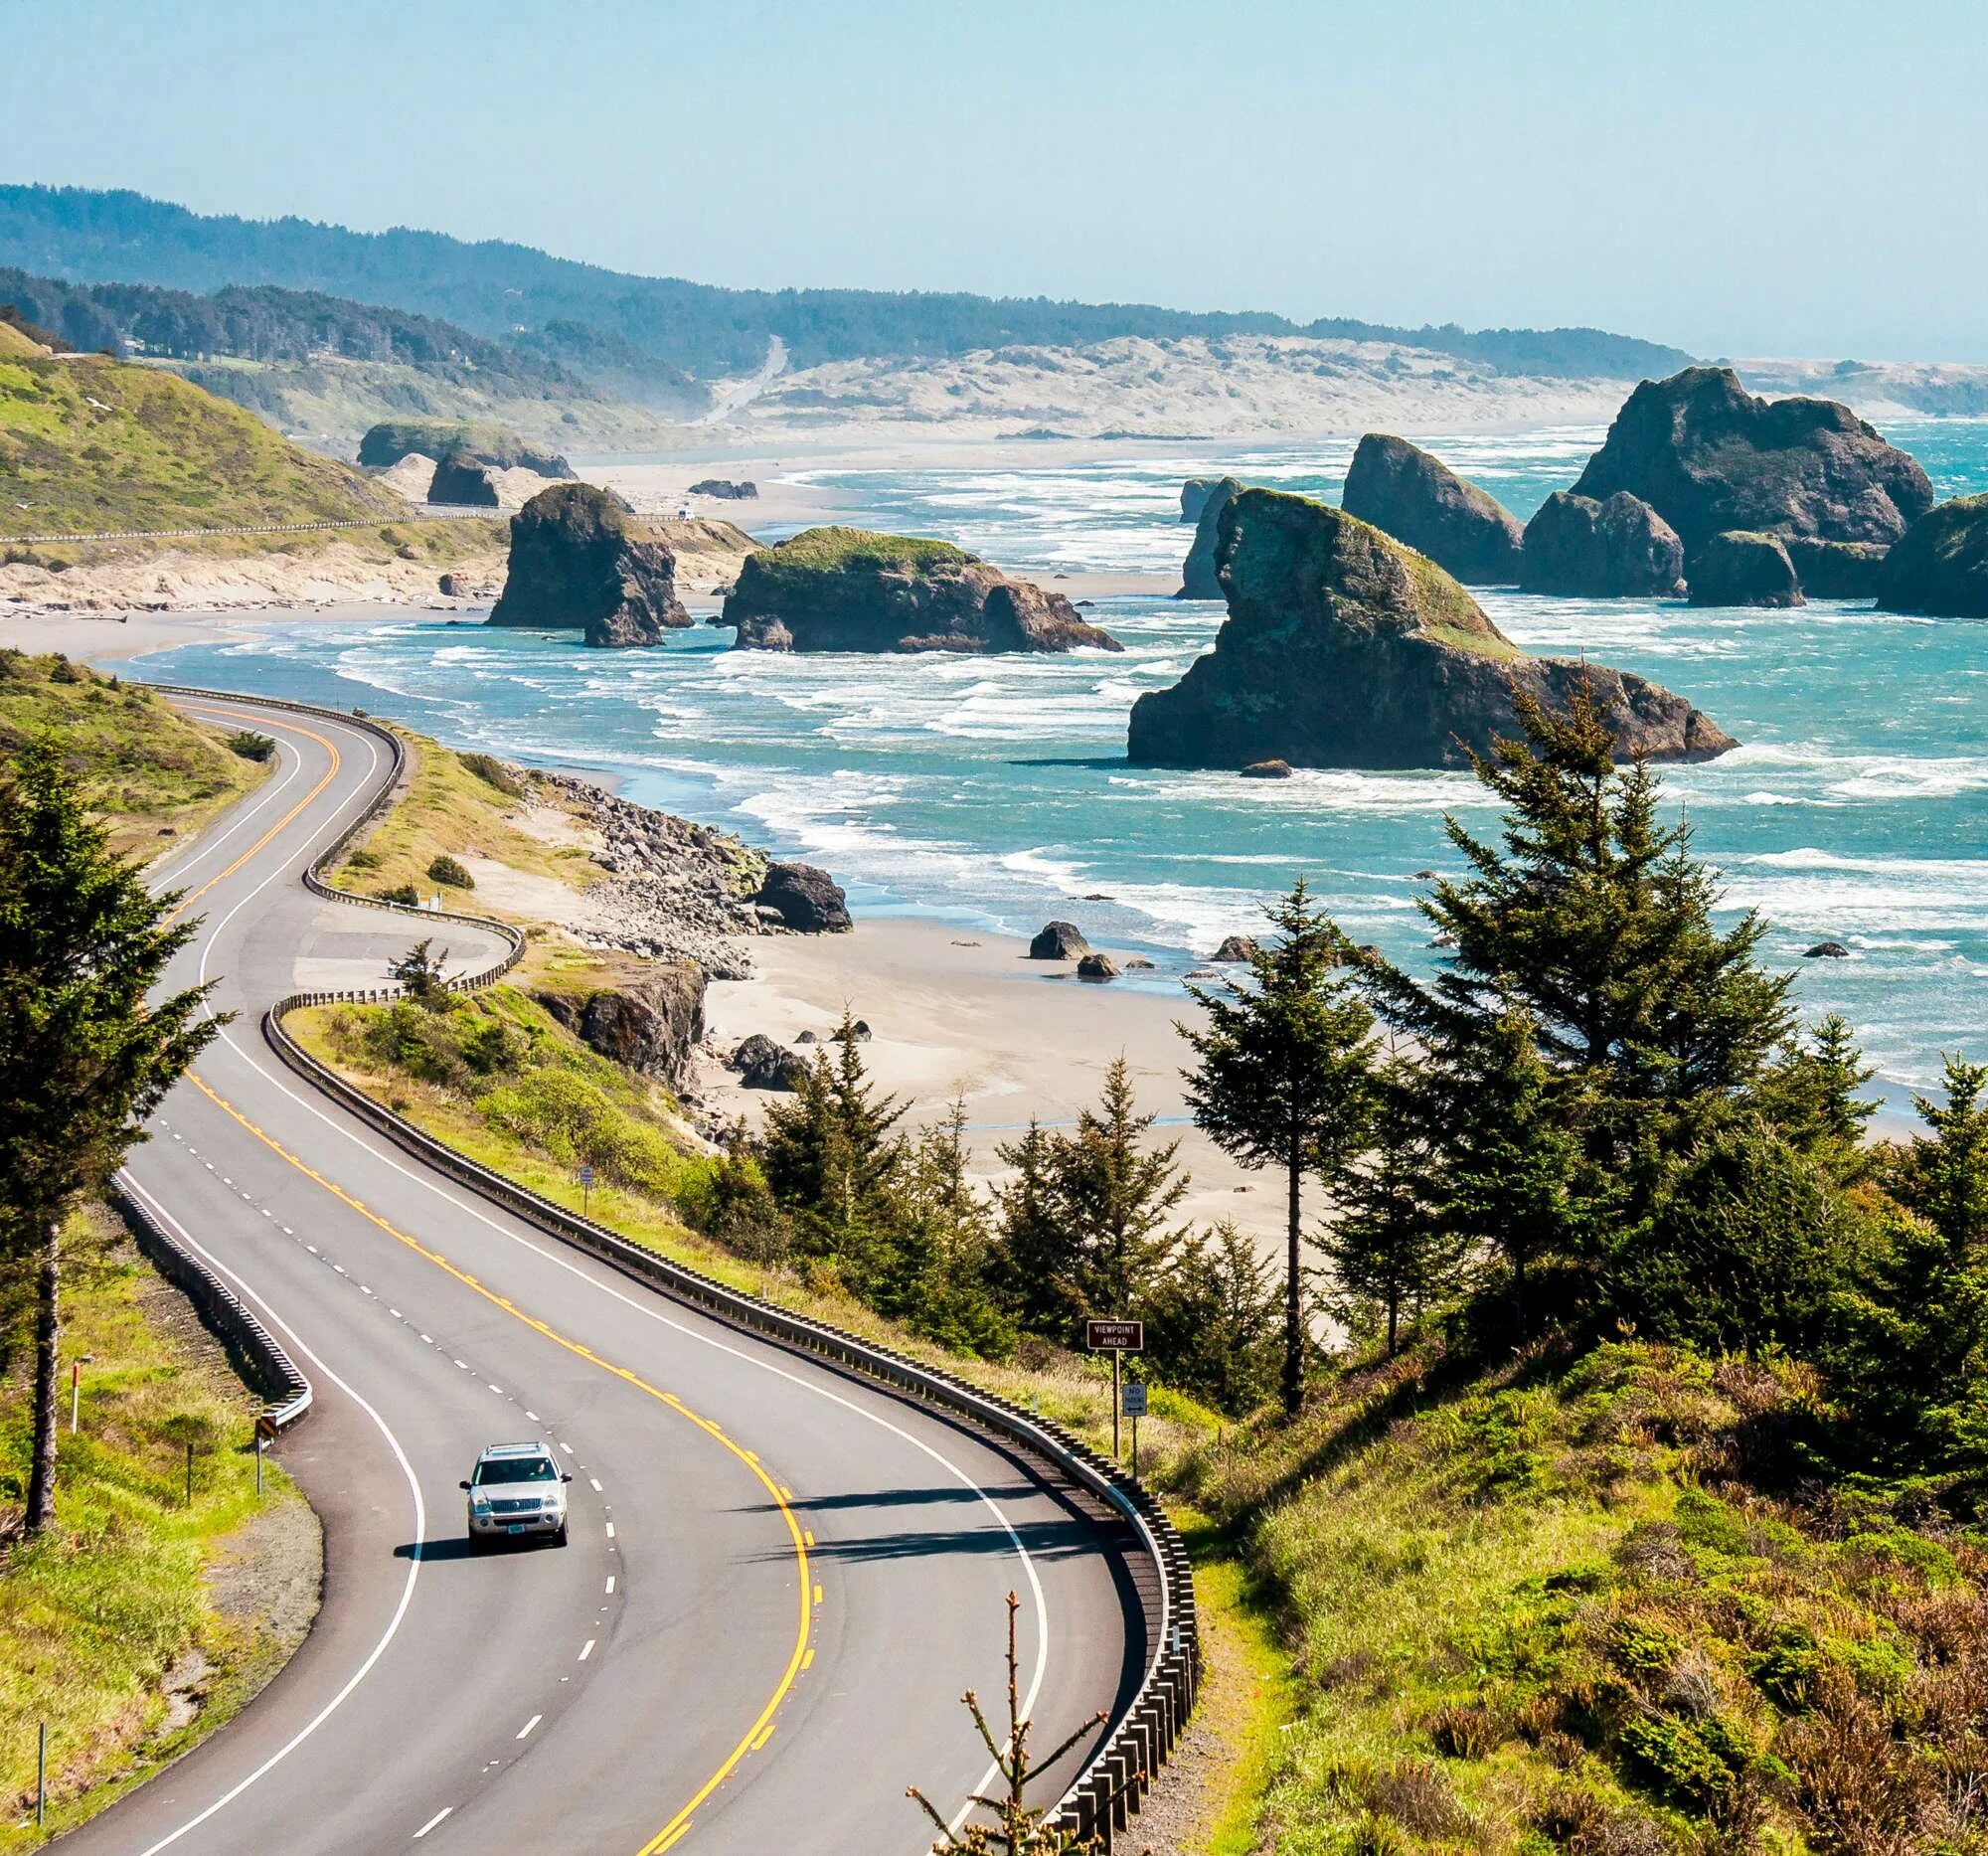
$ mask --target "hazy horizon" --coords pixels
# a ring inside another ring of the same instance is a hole
[[[521,10],[302,0],[277,16],[245,0],[194,0],[169,16],[79,0],[0,79],[13,149],[5,179],[134,190],[206,212],[505,240],[612,268],[727,285],[944,290],[1480,327],[1591,325],[1711,354],[1988,361],[1988,332],[1972,309],[1988,268],[1988,130],[1977,107],[1988,52],[1965,7],[1931,0],[1887,11],[1881,36],[1861,9],[1815,4],[1790,29],[1785,10],[1673,0],[1624,16],[1427,1],[1376,15],[1283,6],[1093,5],[915,8],[865,0],[808,9],[601,4],[578,33]],[[23,0],[0,0],[0,17],[30,18]]]

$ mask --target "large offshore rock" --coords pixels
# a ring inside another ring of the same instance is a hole
[[[611,494],[590,484],[561,483],[535,496],[512,520],[509,576],[487,623],[522,627],[582,628],[586,645],[611,648],[655,644],[667,629],[688,626],[693,621],[675,594],[675,559],[668,546],[649,535]]]
[[[1217,579],[1215,557],[1220,519],[1233,497],[1243,487],[1238,478],[1224,477],[1212,483],[1201,501],[1195,536],[1184,564],[1182,589],[1177,596],[1190,599],[1216,599],[1224,596]]]
[[[679,1087],[689,1080],[693,1057],[705,1033],[706,972],[696,961],[642,962],[615,985],[580,991],[550,988],[533,992],[536,1000],[555,1018],[593,1049],[632,1070]]]
[[[1880,570],[1888,552],[1887,544],[1833,542],[1798,536],[1785,538],[1784,545],[1803,592],[1811,597],[1855,599],[1876,596]]]
[[[724,606],[724,622],[737,625],[739,647],[798,651],[997,653],[1030,652],[1058,653],[1085,647],[1117,651],[1123,647],[1105,631],[1082,620],[1067,597],[1015,579],[946,543],[833,527],[807,530],[778,545],[746,557]]]
[[[1239,768],[1270,757],[1309,766],[1416,767],[1458,764],[1521,732],[1516,703],[1522,694],[1562,710],[1582,685],[1615,727],[1620,759],[1700,759],[1736,745],[1684,699],[1639,677],[1590,664],[1529,657],[1505,638],[1460,585],[1429,561],[1342,511],[1298,497],[1252,488],[1234,497],[1222,519],[1217,566],[1230,610],[1212,652],[1195,661],[1178,685],[1139,697],[1131,713],[1127,750],[1133,762]]]
[[[1715,536],[1700,548],[1692,563],[1689,582],[1689,599],[1696,606],[1726,606],[1794,607],[1804,603],[1803,591],[1784,544],[1776,535],[1733,530]]]
[[[1211,477],[1192,477],[1185,480],[1180,495],[1180,523],[1188,525],[1196,525],[1209,499],[1223,479]]]
[[[500,505],[499,491],[493,477],[493,467],[473,454],[458,451],[439,460],[431,474],[426,500],[433,505],[497,509]]]
[[[1428,557],[1461,583],[1483,585],[1512,585],[1518,579],[1523,530],[1516,518],[1490,494],[1456,474],[1434,456],[1401,437],[1371,433],[1364,435],[1353,457],[1342,495],[1343,509]]]
[[[1684,551],[1678,534],[1646,503],[1625,491],[1612,494],[1603,503],[1579,494],[1555,492],[1527,524],[1520,564],[1520,586],[1531,591],[1584,597],[1671,596],[1682,591]]]
[[[787,929],[805,933],[849,931],[853,926],[844,891],[826,870],[808,864],[776,862],[768,865],[762,884],[750,901],[761,910],[770,910]]]
[[[1941,616],[1988,617],[1988,493],[1942,503],[1918,520],[1887,555],[1877,576],[1877,603],[1881,608]]]
[[[1839,403],[1807,399],[1763,400],[1747,394],[1731,368],[1692,367],[1661,381],[1645,381],[1632,392],[1574,486],[1575,493],[1599,500],[1625,489],[1654,507],[1683,540],[1689,573],[1693,557],[1714,535],[1729,531],[1757,531],[1843,542],[1892,543],[1933,505],[1933,491],[1924,471],[1909,454],[1887,443],[1873,427]]]

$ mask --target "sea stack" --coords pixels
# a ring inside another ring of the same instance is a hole
[[[1519,583],[1528,591],[1583,597],[1673,596],[1681,592],[1684,551],[1679,537],[1654,509],[1634,495],[1620,491],[1599,502],[1582,495],[1556,491],[1536,513],[1525,530]]]
[[[1512,585],[1518,582],[1523,532],[1520,523],[1492,495],[1456,474],[1433,455],[1400,437],[1370,432],[1360,440],[1345,481],[1341,504],[1347,512],[1428,557],[1461,583],[1476,585]]]
[[[1575,494],[1598,500],[1626,490],[1654,508],[1683,540],[1689,577],[1699,550],[1725,531],[1747,531],[1833,542],[1891,544],[1933,505],[1930,480],[1914,458],[1885,441],[1876,429],[1839,403],[1801,398],[1766,401],[1748,394],[1731,368],[1692,367],[1659,382],[1644,381],[1628,398],[1574,487]]]
[[[1216,599],[1224,596],[1217,579],[1215,557],[1218,526],[1222,515],[1233,498],[1243,486],[1235,477],[1224,477],[1210,484],[1200,503],[1195,536],[1184,564],[1182,589],[1176,596],[1187,599]],[[1188,504],[1184,491],[1183,508]]]
[[[665,631],[693,623],[675,591],[675,558],[668,546],[648,535],[612,494],[588,483],[557,484],[534,497],[512,518],[509,575],[487,622],[494,625],[543,628],[582,628],[588,646],[611,648],[656,644]]]
[[[1620,759],[1708,759],[1736,744],[1684,699],[1642,678],[1595,665],[1529,657],[1506,639],[1461,586],[1430,561],[1344,512],[1300,497],[1251,488],[1232,499],[1220,523],[1216,568],[1230,609],[1211,653],[1197,660],[1177,685],[1139,697],[1129,723],[1128,757],[1138,763],[1238,768],[1275,757],[1296,765],[1395,768],[1456,765],[1521,732],[1515,703],[1522,693],[1560,710],[1582,683],[1616,730]]]
[[[810,529],[746,559],[724,606],[723,622],[737,626],[740,648],[791,651],[1006,653],[1059,653],[1086,647],[1117,651],[1123,647],[1105,631],[1082,620],[1067,597],[1004,574],[951,544],[838,527]]]
[[[1921,518],[1887,555],[1877,577],[1877,603],[1884,609],[1941,616],[1988,618],[1988,493],[1942,503]]]
[[[1689,601],[1699,606],[1750,606],[1784,608],[1805,604],[1803,591],[1784,543],[1777,536],[1760,532],[1731,531],[1716,535],[1702,546],[1692,566],[1689,583]]]

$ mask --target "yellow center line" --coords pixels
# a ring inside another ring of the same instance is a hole
[[[692,1816],[750,1753],[769,1739],[773,1717],[811,1657],[812,1605],[821,1603],[820,1588],[811,1583],[808,1554],[813,1538],[801,1528],[786,1491],[761,1465],[756,1455],[731,1440],[716,1422],[700,1417],[673,1394],[654,1387],[631,1370],[607,1360],[482,1285],[477,1279],[373,1211],[269,1135],[192,1071],[187,1078],[214,1103],[274,1154],[386,1234],[541,1336],[673,1410],[724,1446],[751,1472],[772,1499],[786,1526],[797,1567],[798,1618],[796,1639],[777,1685],[748,1728],[717,1770],[636,1855],[659,1856],[688,1834]],[[338,749],[328,739],[292,723],[266,722],[270,726],[304,735],[326,747],[333,765],[307,796],[232,866],[184,900],[181,910],[237,869],[287,825],[333,777],[339,766]]]

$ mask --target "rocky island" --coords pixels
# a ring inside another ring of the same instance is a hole
[[[1128,754],[1138,763],[1239,768],[1274,757],[1298,765],[1393,768],[1453,765],[1519,732],[1515,704],[1521,693],[1563,709],[1582,679],[1615,729],[1621,759],[1708,759],[1737,744],[1683,698],[1645,679],[1599,666],[1528,656],[1507,640],[1460,585],[1433,563],[1345,512],[1299,497],[1251,487],[1232,499],[1221,521],[1215,559],[1229,610],[1212,652],[1196,661],[1176,686],[1140,696],[1129,719]]]
[[[1933,506],[1934,494],[1925,472],[1911,455],[1888,443],[1872,426],[1838,402],[1796,398],[1769,402],[1748,394],[1731,368],[1691,367],[1660,381],[1643,381],[1628,398],[1574,488],[1576,495],[1599,500],[1625,490],[1652,506],[1683,540],[1689,576],[1699,551],[1721,532],[1744,531],[1842,544],[1891,544]]]
[[[1004,653],[1065,652],[1085,647],[1116,651],[1123,647],[1105,631],[1081,619],[1068,597],[1016,580],[950,544],[840,527],[813,528],[744,560],[720,621],[738,627],[738,648],[789,651]]]
[[[1196,500],[1189,492],[1197,492],[1196,533],[1183,567],[1183,586],[1176,596],[1185,599],[1217,599],[1223,596],[1216,573],[1215,554],[1220,518],[1235,495],[1244,486],[1233,476],[1216,480],[1192,479],[1183,492],[1183,510]]]
[[[667,629],[686,627],[693,622],[676,595],[675,557],[667,545],[647,534],[616,496],[591,484],[562,483],[539,493],[512,519],[509,575],[487,622],[493,625],[541,628],[582,628],[587,646],[613,648],[656,644]]]
[[[1941,503],[1924,516],[1889,551],[1877,576],[1877,603],[1883,609],[1951,617],[1988,617],[1988,493]]]
[[[1368,432],[1359,442],[1341,494],[1343,509],[1427,557],[1460,582],[1479,585],[1512,585],[1518,581],[1523,532],[1518,520],[1487,492],[1453,472],[1435,456],[1401,437]]]
[[[1684,548],[1677,534],[1654,509],[1633,494],[1618,491],[1601,501],[1577,493],[1554,492],[1526,526],[1519,584],[1528,591],[1583,597],[1674,596],[1683,591]]]

